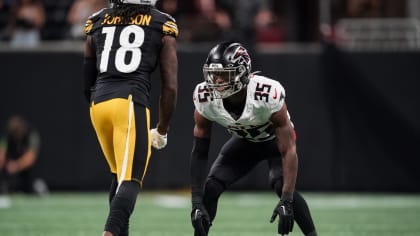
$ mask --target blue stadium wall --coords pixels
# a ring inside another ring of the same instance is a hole
[[[299,160],[298,188],[307,191],[381,191],[420,192],[420,155],[417,147],[420,143],[420,52],[343,52],[331,46],[326,46],[316,52],[284,53],[259,53],[254,55],[254,70],[262,70],[262,74],[280,81],[286,89],[286,101],[297,131]],[[90,122],[88,106],[82,95],[82,52],[14,51],[0,51],[1,78],[0,109],[0,123],[3,128],[8,116],[15,113],[23,114],[41,132],[42,144],[39,160],[36,165],[36,175],[45,179],[52,190],[104,190],[108,188],[110,176]],[[145,180],[145,189],[178,189],[189,188],[189,159],[192,141],[193,116],[192,91],[196,83],[203,81],[201,68],[208,48],[197,52],[179,51],[179,99],[169,135],[169,144],[163,151],[154,150]],[[236,189],[263,190],[269,189],[267,181],[267,166],[262,162],[256,169],[232,187]],[[215,125],[213,134],[216,138],[211,143],[210,160],[214,159],[223,142],[229,138],[227,131]],[[157,121],[157,103],[159,86],[158,72],[153,75],[152,102],[152,125]]]

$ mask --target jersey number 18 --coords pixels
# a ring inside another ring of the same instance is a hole
[[[119,72],[126,73],[130,73],[134,71],[139,67],[141,60],[142,53],[140,48],[144,42],[145,35],[144,30],[140,27],[135,25],[131,25],[123,28],[119,36],[119,47],[116,52],[115,57],[115,67]],[[104,46],[101,57],[100,64],[100,72],[102,73],[108,71],[108,65],[110,54],[114,39],[116,29],[116,25],[111,27],[104,27],[102,30],[102,34],[106,34]],[[131,58],[126,64],[126,57],[128,52],[131,52]],[[130,39],[130,35],[133,35],[131,42]]]

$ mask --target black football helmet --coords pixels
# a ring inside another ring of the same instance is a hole
[[[158,0],[110,0],[110,3],[119,4],[132,4],[145,5],[149,5],[154,6]]]
[[[248,84],[251,71],[251,60],[247,51],[240,43],[230,42],[224,42],[213,47],[209,53],[203,68],[204,79],[211,94],[215,99],[222,99],[230,96],[240,91],[244,86]]]

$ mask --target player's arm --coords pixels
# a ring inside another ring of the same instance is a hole
[[[205,179],[206,175],[206,171],[208,159],[208,155],[210,143],[211,130],[212,126],[212,122],[207,119],[200,114],[196,109],[194,112],[194,118],[195,124],[193,132],[194,138],[192,151],[191,155],[190,166],[190,170],[192,193],[192,203],[201,203],[203,191],[203,186]]]
[[[288,115],[286,103],[284,103],[282,107],[279,111],[274,113],[271,117],[277,139],[277,146],[282,156],[283,175],[283,179],[282,198],[292,199],[293,194],[295,187],[297,177],[298,167],[298,160],[296,150],[296,145],[293,125],[290,120]]]
[[[207,172],[208,153],[209,151],[212,122],[208,120],[195,110],[194,113],[194,118],[195,124],[193,133],[194,135],[194,139],[190,162],[191,190],[192,211],[191,212],[191,221],[197,235],[207,235],[207,230],[211,225],[211,220],[207,211],[203,203],[203,187]]]
[[[278,233],[282,235],[286,235],[293,230],[294,221],[293,204],[293,193],[295,188],[298,166],[298,160],[296,152],[296,147],[294,129],[288,115],[286,103],[284,103],[281,109],[273,114],[271,118],[275,131],[277,146],[282,156],[283,176],[283,182],[281,199],[275,208],[271,217],[270,222],[274,222],[277,216],[279,216],[278,227]]]
[[[83,74],[84,72],[83,81],[83,90],[85,97],[88,102],[90,102],[91,92],[91,87],[95,84],[96,78],[98,73],[96,65],[96,56],[92,46],[92,40],[91,36],[88,35],[86,39],[84,50],[84,57]]]
[[[166,134],[169,127],[169,123],[174,110],[175,110],[177,100],[178,78],[178,64],[177,53],[176,49],[177,45],[175,37],[168,35],[162,38],[163,45],[160,54],[161,90],[159,102],[159,121],[157,125],[157,131],[162,135]]]

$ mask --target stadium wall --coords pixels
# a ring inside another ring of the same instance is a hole
[[[254,55],[254,70],[262,70],[262,74],[280,81],[286,89],[286,102],[296,128],[300,168],[298,183],[298,189],[309,191],[389,191],[420,192],[419,172],[420,160],[416,145],[420,145],[420,81],[419,52],[343,52],[329,45],[317,51],[303,52],[261,52]],[[42,149],[36,167],[36,174],[46,180],[52,190],[104,190],[108,188],[110,178],[90,121],[87,104],[82,96],[82,53],[78,51],[52,51],[47,50],[27,51],[23,50],[13,51],[5,50],[0,53],[1,76],[0,111],[0,124],[4,125],[8,116],[14,113],[24,114],[39,131],[42,139]],[[171,189],[188,188],[189,178],[189,157],[192,142],[193,114],[192,92],[195,84],[202,81],[201,67],[206,55],[206,50],[182,50],[179,54],[179,100],[170,131],[168,147],[160,151],[154,150],[145,181],[145,189]],[[266,165],[263,163],[233,187],[237,189],[268,190]],[[229,136],[224,129],[216,125],[213,134],[216,138],[212,141],[210,155],[212,161],[223,143]],[[152,102],[152,124],[156,124],[159,83],[158,72],[153,75]]]

